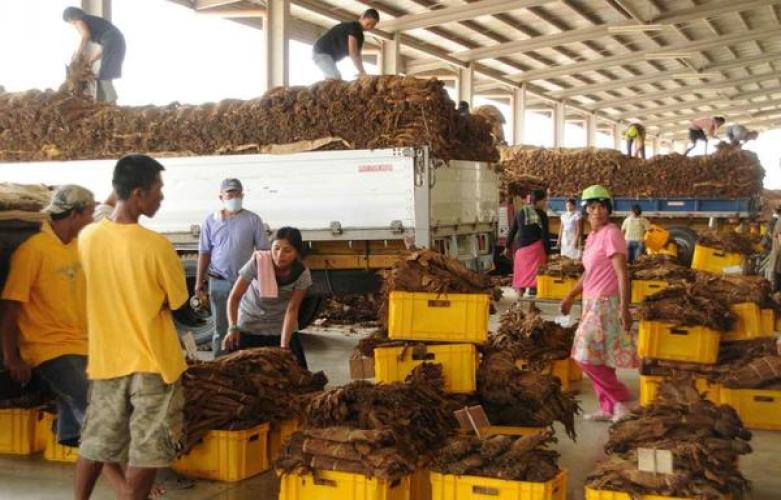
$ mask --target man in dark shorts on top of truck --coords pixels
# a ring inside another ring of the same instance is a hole
[[[349,55],[360,75],[366,75],[361,58],[361,52],[364,41],[364,32],[372,30],[379,22],[379,13],[374,9],[368,9],[361,15],[357,21],[339,23],[328,31],[317,40],[313,48],[313,60],[323,73],[326,79],[341,79],[341,75],[337,67],[336,63]]]

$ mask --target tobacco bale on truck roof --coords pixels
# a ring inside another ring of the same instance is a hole
[[[231,99],[200,105],[137,106],[133,107],[97,103],[88,98],[61,92],[33,90],[19,93],[0,93],[0,161],[73,160],[112,158],[134,150],[150,154],[178,152],[183,155],[203,155],[259,152],[264,146],[297,143],[327,138],[339,138],[347,143],[336,146],[341,149],[375,149],[391,147],[431,145],[435,157],[444,160],[498,161],[498,155],[487,119],[474,115],[465,117],[458,114],[442,83],[437,80],[395,76],[366,76],[353,82],[323,81],[308,87],[274,87],[262,97],[245,101]]]
[[[610,149],[582,148],[561,148],[551,149],[531,147],[505,148],[501,151],[504,189],[513,194],[528,183],[530,179],[536,179],[538,184],[549,186],[551,196],[561,197],[576,196],[593,183],[607,186],[614,197],[694,197],[745,198],[757,196],[762,192],[762,183],[765,173],[756,155],[752,152],[728,146],[720,148],[712,155],[688,157],[677,154],[657,155],[647,160],[629,157],[618,151]]]

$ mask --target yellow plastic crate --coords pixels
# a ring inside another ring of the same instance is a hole
[[[432,490],[430,476],[430,472],[428,468],[420,467],[411,475],[411,487],[410,500],[431,500],[432,496]]]
[[[359,474],[335,471],[318,470],[313,474],[285,474],[281,476],[279,500],[411,500],[411,475],[395,480],[387,480],[376,478],[372,478]]]
[[[570,358],[562,360],[555,360],[549,363],[542,371],[543,374],[549,374],[558,377],[561,383],[562,390],[566,392],[570,391],[571,373],[571,367]],[[516,366],[522,370],[526,370],[528,364],[526,360],[516,360]]]
[[[43,439],[43,455],[45,460],[49,461],[67,463],[73,463],[77,461],[78,457],[78,448],[63,446],[57,442],[56,432],[53,427],[56,418],[53,414],[46,412],[40,412],[38,418],[36,434],[36,440]]]
[[[490,308],[490,296],[483,294],[452,294],[442,295],[431,293],[391,292],[389,303],[389,317],[388,334],[390,339],[428,341],[485,343],[488,338],[488,328]]]
[[[775,309],[761,309],[761,327],[763,336],[771,336],[776,330],[776,324]]]
[[[501,500],[564,500],[566,496],[567,474],[563,469],[555,478],[547,482],[541,483],[514,481],[483,477],[447,475],[431,472],[432,492],[432,500],[480,500],[484,499]]]
[[[445,391],[453,393],[473,393],[476,388],[476,373],[478,361],[476,348],[474,344],[449,344],[445,345],[427,345],[427,353],[419,359],[413,354],[413,349],[408,347],[379,347],[374,349],[375,375],[375,381],[383,383],[387,383],[403,381],[415,367],[425,362],[438,363],[442,364],[445,383]]]
[[[732,341],[743,340],[761,337],[767,335],[769,336],[773,333],[763,333],[761,309],[757,303],[741,303],[731,305],[730,310],[737,316],[737,320],[733,329],[729,332],[722,334],[722,341]]]
[[[751,429],[766,430],[781,430],[781,390],[745,389],[730,389],[723,387],[721,391],[721,403],[733,407],[739,415],[745,426]]]
[[[631,303],[635,304],[639,304],[648,296],[663,290],[669,286],[668,282],[660,280],[632,280],[631,285]]]
[[[663,381],[665,377],[661,376],[652,376],[640,375],[640,405],[645,406],[650,405],[654,400],[659,386]],[[706,393],[706,399],[717,404],[721,403],[720,394],[722,389],[720,384],[712,383],[703,377],[695,377],[695,386],[698,391],[702,393]]]
[[[196,445],[190,453],[180,458],[172,468],[184,475],[197,478],[231,482],[238,481],[257,475],[269,468],[267,439],[270,425],[266,423],[250,429],[233,431],[211,431],[206,434],[202,442]]]
[[[36,437],[37,423],[39,408],[13,408],[0,410],[0,454],[6,454],[27,455],[39,452],[43,449]]]
[[[36,415],[35,443],[36,450],[45,450],[48,441],[51,434],[54,433],[53,428],[53,424],[55,419],[55,415],[45,411],[41,410]]]
[[[588,500],[663,500],[690,500],[692,499],[681,497],[674,497],[654,495],[643,495],[639,497],[633,495],[629,493],[606,490],[598,490],[586,487],[585,499]]]
[[[731,253],[708,247],[697,244],[695,246],[691,268],[699,270],[706,271],[718,274],[723,274],[733,268],[743,268],[745,264],[745,256],[738,253]]]
[[[639,329],[638,353],[641,358],[648,358],[706,364],[713,364],[717,362],[721,333],[701,326],[689,327],[682,327],[659,321],[641,321]]]
[[[271,424],[268,436],[268,454],[270,462],[275,462],[283,447],[292,434],[296,432],[300,427],[300,423],[298,417],[283,421]]]
[[[544,275],[537,275],[537,293],[536,297],[540,299],[564,299],[575,286],[577,282],[577,279],[573,278]]]
[[[574,359],[570,358],[569,360],[570,368],[569,367],[570,373],[570,382],[578,382],[582,380],[584,376],[583,372],[581,368]]]

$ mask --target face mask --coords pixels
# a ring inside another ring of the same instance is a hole
[[[233,198],[229,199],[223,200],[223,205],[225,209],[230,212],[239,212],[242,208],[242,204],[243,198]]]

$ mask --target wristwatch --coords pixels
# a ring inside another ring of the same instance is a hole
[[[240,331],[240,329],[238,325],[233,325],[229,326],[227,331],[230,332],[236,332]]]

